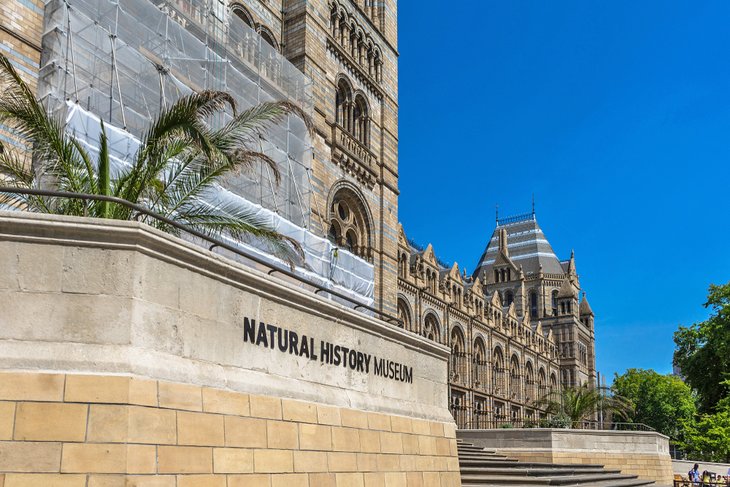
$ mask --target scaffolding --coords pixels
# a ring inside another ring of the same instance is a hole
[[[39,93],[46,104],[56,113],[67,109],[66,100],[72,100],[110,125],[123,128],[138,140],[161,108],[192,91],[221,90],[232,94],[241,110],[265,101],[284,100],[295,102],[307,112],[312,113],[311,81],[218,0],[159,0],[155,3],[145,0],[50,0],[46,6]],[[311,169],[312,146],[303,122],[292,115],[268,132],[259,149],[277,162],[283,180],[278,187],[267,164],[260,164],[253,172],[238,175],[226,183],[229,190],[276,213],[303,228],[309,228],[311,211],[311,186],[308,173]],[[225,123],[231,114],[226,114],[213,121],[214,125]]]
[[[93,154],[97,154],[101,120],[105,121],[111,161],[119,167],[132,161],[145,131],[160,110],[180,97],[195,91],[220,90],[232,94],[241,110],[265,101],[286,100],[296,103],[311,116],[313,105],[311,81],[228,8],[226,0],[47,0],[39,86],[39,95],[50,110],[66,122],[66,130]],[[277,162],[282,182],[277,186],[268,165],[262,164],[249,173],[237,174],[228,179],[223,187],[205,197],[212,206],[233,197],[252,205],[278,231],[299,241],[305,252],[305,262],[296,272],[326,288],[332,288],[370,305],[374,295],[374,265],[343,250],[337,250],[328,240],[309,232],[313,196],[311,166],[313,147],[305,125],[298,117],[291,116],[265,134],[257,148]],[[228,241],[273,262],[278,259],[256,241]],[[217,127],[230,120],[232,113],[225,113],[210,122]]]

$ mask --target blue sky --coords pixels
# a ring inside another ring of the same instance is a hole
[[[409,237],[423,244],[431,242],[442,260],[458,263],[472,272],[494,228],[495,203],[503,216],[530,211],[531,194],[535,193],[538,221],[561,260],[574,248],[581,283],[597,316],[597,369],[610,377],[631,367],[653,368],[660,372],[671,372],[672,336],[678,325],[702,320],[708,315],[703,306],[708,285],[730,282],[730,28],[730,1],[573,1],[465,0],[453,4],[435,0],[399,1],[400,98],[400,218]]]

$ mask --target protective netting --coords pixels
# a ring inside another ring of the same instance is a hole
[[[241,110],[267,100],[291,100],[312,114],[311,81],[223,5],[222,0],[160,0],[153,3],[147,0],[49,0],[46,7],[39,94],[56,114],[65,118],[68,130],[92,155],[97,155],[101,120],[105,121],[112,164],[118,170],[133,159],[144,131],[162,107],[193,90],[213,89],[231,92]],[[372,304],[374,292],[374,269],[372,264],[345,251],[336,249],[329,241],[307,231],[310,221],[312,144],[302,120],[290,116],[286,121],[268,132],[258,148],[277,162],[283,181],[277,186],[267,166],[263,163],[251,173],[239,174],[205,196],[212,206],[232,197],[254,210],[281,233],[297,239],[304,248],[306,262],[296,272],[323,287],[336,290],[366,304]],[[284,264],[257,241],[230,242],[274,264]],[[214,124],[227,122],[231,114],[223,114]]]
[[[311,81],[228,9],[218,10],[219,0],[158,1],[156,5],[147,0],[51,0],[46,6],[39,94],[53,110],[63,110],[65,99],[73,100],[111,125],[124,128],[138,138],[163,106],[194,90],[215,89],[232,93],[241,110],[274,99],[294,101],[311,114],[312,110]],[[259,149],[277,162],[283,181],[277,187],[267,165],[261,164],[251,173],[243,174],[228,183],[231,190],[281,215],[290,221],[305,228],[309,227],[311,186],[309,179],[312,149],[305,126],[297,117],[290,117],[287,121],[268,132]],[[227,116],[223,115],[217,123],[225,123]]]

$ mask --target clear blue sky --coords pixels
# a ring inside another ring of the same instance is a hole
[[[730,282],[730,1],[707,1],[468,0],[452,3],[434,0],[399,1],[400,98],[400,218],[409,237],[423,244],[431,242],[440,258],[473,270],[494,228],[495,203],[503,216],[530,211],[531,194],[535,193],[538,221],[561,260],[574,248],[581,281],[596,314],[597,368],[609,377],[630,367],[653,368],[661,373],[671,372],[672,334],[679,325],[702,320],[708,315],[703,306],[708,284]]]

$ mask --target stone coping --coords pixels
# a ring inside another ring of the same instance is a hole
[[[7,371],[38,371],[64,373],[121,374],[329,404],[335,406],[449,422],[454,422],[447,408],[447,374],[448,348],[319,296],[290,282],[261,272],[139,222],[80,218],[15,212],[0,212],[0,299],[11,304],[0,318],[0,369]],[[312,358],[244,341],[244,318],[289,328],[312,339],[312,348],[330,342],[411,368],[412,382],[378,373],[372,359],[369,372]]]
[[[376,331],[383,336],[394,339],[407,346],[440,358],[448,358],[450,351],[447,347],[426,338],[355,311],[345,306],[298,287],[292,283],[244,265],[177,237],[136,221],[87,218],[11,211],[0,211],[0,240],[40,243],[72,243],[78,246],[99,247],[108,249],[132,250],[204,273],[210,277],[230,285],[258,293],[267,293],[269,298],[277,300],[281,303],[294,306],[316,302],[321,308],[321,315],[346,321],[353,326]],[[306,306],[307,311],[311,311],[312,307]]]

